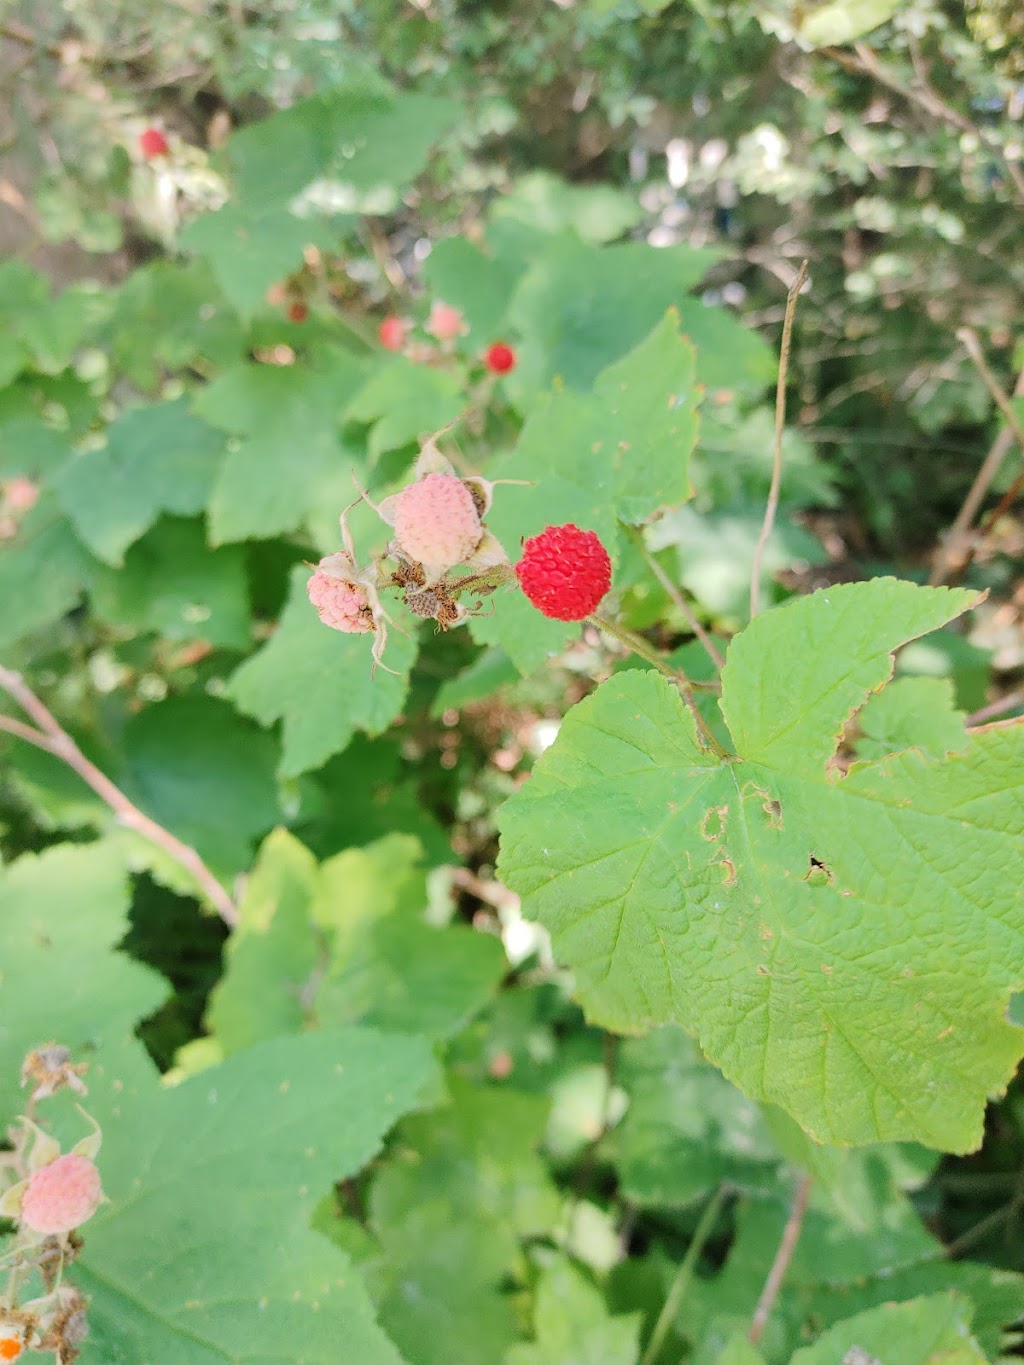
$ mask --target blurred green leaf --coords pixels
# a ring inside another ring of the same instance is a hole
[[[599,1291],[566,1259],[559,1257],[543,1272],[536,1292],[534,1314],[536,1344],[516,1346],[505,1355],[505,1365],[634,1365],[639,1358],[641,1318],[639,1314],[611,1316]]]

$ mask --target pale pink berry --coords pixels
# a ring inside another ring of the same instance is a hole
[[[29,511],[37,502],[39,495],[39,489],[33,481],[25,477],[16,477],[7,483],[3,493],[3,500],[8,510],[21,513]]]
[[[475,551],[484,535],[477,506],[469,487],[452,473],[432,472],[401,490],[394,498],[392,513],[397,547],[407,559],[444,571],[466,561]]]
[[[317,568],[307,582],[308,598],[317,611],[322,623],[334,629],[348,633],[362,633],[374,630],[372,614],[365,590],[321,568]]]
[[[19,1219],[26,1227],[39,1234],[47,1236],[63,1236],[87,1221],[95,1212],[102,1198],[102,1191],[99,1171],[93,1162],[84,1156],[68,1152],[32,1173],[28,1180],[21,1200]]]
[[[439,340],[448,340],[458,337],[466,330],[462,310],[439,301],[435,301],[432,306],[429,318],[425,329]]]

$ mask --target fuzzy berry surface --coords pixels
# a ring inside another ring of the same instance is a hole
[[[399,352],[404,348],[406,337],[406,325],[402,319],[396,316],[387,316],[380,322],[378,329],[378,338],[384,349],[394,352]]]
[[[33,1231],[42,1235],[61,1236],[80,1226],[94,1214],[102,1196],[100,1174],[95,1164],[84,1156],[70,1153],[58,1157],[32,1174],[23,1193],[19,1215],[20,1221]]]
[[[396,541],[401,552],[411,561],[440,568],[450,568],[465,561],[475,551],[481,540],[483,531],[477,506],[470,489],[454,474],[433,472],[402,489],[395,497],[393,519]]]
[[[346,633],[363,633],[371,631],[374,627],[368,608],[368,599],[362,590],[331,573],[319,568],[314,571],[307,584],[307,594],[322,623],[336,630]]]
[[[515,368],[517,361],[516,355],[512,347],[502,342],[497,342],[489,346],[484,357],[485,364],[488,370],[497,375],[503,375],[509,373]]]
[[[148,160],[167,155],[169,151],[169,145],[164,135],[159,129],[150,127],[145,129],[139,136],[139,149],[142,156]]]
[[[545,616],[559,621],[579,621],[591,614],[609,590],[611,583],[611,563],[608,553],[595,532],[582,530],[572,523],[548,528],[525,542],[521,559],[515,568],[518,581],[528,600]]]

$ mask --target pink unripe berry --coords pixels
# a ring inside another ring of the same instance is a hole
[[[167,155],[169,151],[169,145],[164,135],[158,128],[148,127],[139,135],[139,149],[142,156],[148,160]]]
[[[397,316],[388,316],[381,321],[378,330],[378,338],[382,346],[387,350],[394,352],[400,352],[405,344],[407,328],[405,322]]]
[[[474,553],[484,533],[476,503],[469,488],[455,474],[432,472],[401,490],[394,498],[393,521],[396,542],[403,555],[410,560],[444,570],[464,562]]]
[[[374,630],[373,619],[366,594],[362,589],[333,574],[318,567],[307,582],[308,597],[317,612],[322,623],[334,629],[347,633],[362,633]]]
[[[511,372],[515,367],[517,360],[514,350],[504,342],[496,342],[491,345],[485,353],[484,359],[486,367],[494,374],[501,375]]]
[[[425,329],[439,340],[450,340],[459,336],[466,330],[461,310],[436,300],[432,305],[430,315]]]
[[[12,512],[23,513],[29,511],[39,499],[39,488],[33,481],[23,476],[19,476],[9,481],[3,491],[2,500],[8,510]]]
[[[87,1221],[95,1212],[102,1198],[102,1191],[99,1171],[93,1162],[84,1156],[70,1153],[60,1156],[34,1172],[28,1179],[21,1201],[19,1219],[26,1227],[39,1234],[47,1236],[63,1236]]]
[[[528,600],[548,618],[564,621],[579,621],[592,614],[611,586],[611,563],[608,553],[596,533],[582,530],[571,523],[560,527],[550,527],[525,542],[522,557],[515,570],[520,585]]]

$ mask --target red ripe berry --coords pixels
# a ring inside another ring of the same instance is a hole
[[[158,128],[148,127],[139,135],[139,149],[143,158],[152,159],[162,156],[166,156],[169,152],[169,145],[163,133]]]
[[[517,362],[516,355],[512,347],[502,342],[496,342],[491,345],[485,353],[484,359],[486,367],[493,373],[497,375],[507,374],[514,369]]]
[[[398,352],[403,349],[406,337],[406,324],[402,319],[396,316],[388,316],[381,321],[378,330],[378,337],[382,346],[389,351]]]
[[[611,563],[608,553],[595,532],[585,531],[570,523],[559,527],[550,527],[525,542],[522,557],[515,569],[519,583],[529,601],[546,617],[563,621],[579,621],[592,614],[611,586]]]
[[[295,323],[302,323],[306,321],[309,315],[309,310],[307,304],[302,301],[294,301],[288,306],[287,315],[290,320]]]

